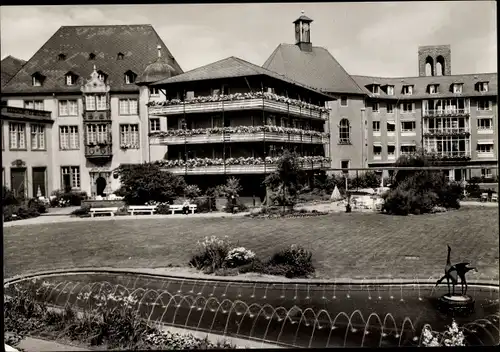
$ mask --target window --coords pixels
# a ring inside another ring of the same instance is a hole
[[[349,106],[348,105],[348,100],[346,96],[341,96],[340,99],[340,106],[345,107]]]
[[[388,145],[387,148],[388,156],[390,157],[394,157],[395,155],[395,146],[393,145]]]
[[[108,143],[108,125],[106,124],[90,124],[88,125],[87,126],[87,144],[95,144]]]
[[[348,120],[344,118],[340,121],[339,128],[339,144],[350,144],[350,125],[349,120]]]
[[[373,128],[373,132],[375,133],[379,133],[380,131],[380,121],[373,121],[372,124]]]
[[[349,165],[350,167],[349,163],[350,164],[349,160],[342,160],[341,163],[341,168],[343,172],[344,173],[348,173]]]
[[[44,150],[46,149],[45,144],[45,126],[41,124],[31,124],[30,129],[31,127],[31,150]]]
[[[376,95],[380,94],[380,89],[379,85],[374,85],[376,84],[372,85],[372,93],[374,94],[378,94]]]
[[[488,92],[488,82],[478,82],[477,85],[477,90],[480,92]]]
[[[159,96],[160,94],[159,89],[155,87],[151,87],[149,88],[150,94],[150,96]]]
[[[463,89],[463,84],[453,84],[453,93],[457,94],[461,94]]]
[[[42,100],[34,100],[26,101],[25,99],[24,103],[24,107],[27,109],[42,110],[44,110],[44,101]]]
[[[374,145],[373,148],[373,154],[376,158],[378,156],[380,157],[382,153],[382,146],[378,145]]]
[[[102,111],[102,110],[106,110],[107,106],[106,96],[104,95],[98,95],[95,97],[96,99],[97,110]]]
[[[98,79],[102,81],[102,82],[106,82],[107,78],[107,76],[104,72],[100,71],[98,71]]]
[[[59,116],[77,116],[78,114],[77,100],[59,100]]]
[[[32,76],[32,85],[35,86],[42,86],[43,77],[39,74],[37,73]]]
[[[377,113],[379,112],[379,103],[377,102],[373,102],[372,105],[372,112]]]
[[[132,84],[134,83],[136,78],[136,74],[134,73],[135,72],[129,71],[125,73],[125,84]]]
[[[124,54],[122,53],[118,53],[117,56],[117,60],[123,60],[124,58]]]
[[[395,122],[387,122],[387,132],[390,133],[394,133],[395,131]]]
[[[69,182],[68,186],[72,188],[80,188],[80,170],[79,166],[62,166],[61,169],[61,184],[64,188],[66,184],[66,182]],[[64,175],[70,175],[68,176],[64,177],[66,176]],[[67,179],[67,181],[64,180]]]
[[[95,60],[96,56],[94,53],[90,53],[89,56],[89,60]]]
[[[160,118],[150,118],[150,132],[156,132],[160,131]]]
[[[487,168],[482,168],[481,171],[481,177],[484,178],[493,178],[492,171],[491,169]]]
[[[438,85],[429,85],[429,93],[432,94],[437,94],[438,92]]]
[[[129,148],[135,149],[139,149],[139,125],[137,124],[122,124],[124,125],[120,125],[120,145],[125,145]]]
[[[73,74],[69,73],[66,76],[66,85],[70,86],[76,84],[77,77]]]
[[[401,112],[404,113],[412,113],[413,111],[413,103],[409,102],[411,103],[401,103]]]
[[[390,114],[394,113],[394,104],[390,103],[387,103],[387,113],[391,113]]]
[[[416,146],[414,145],[406,145],[401,146],[401,153],[404,154],[411,154],[416,152]]]
[[[59,138],[60,142],[60,150],[78,150],[80,145],[79,138],[79,133],[78,126],[74,125],[75,126],[60,126],[59,130],[60,134]]]
[[[85,97],[86,101],[86,110],[89,111],[93,111],[97,110],[102,111],[107,109],[107,102],[106,95],[101,94],[99,95],[88,95]]]
[[[23,123],[9,123],[9,128],[10,136],[9,134],[10,142],[10,150],[25,150],[27,149],[26,144],[26,140],[25,131],[26,125]]]
[[[58,56],[58,60],[60,61],[64,61],[66,59],[66,55],[64,54],[59,54]]]
[[[479,118],[477,121],[477,126],[478,130],[492,130],[493,128],[493,119],[491,118]]]
[[[483,143],[479,144],[478,142],[477,148],[477,152],[481,154],[484,153],[493,153],[493,143],[487,143],[489,144]]]
[[[387,94],[390,95],[394,95],[394,86],[392,85],[388,85],[387,88]]]
[[[411,85],[407,85],[403,86],[403,87],[402,91],[404,95],[412,95],[413,91],[413,86]]]
[[[404,132],[415,132],[416,126],[416,122],[414,121],[405,121],[401,122],[401,131]]]
[[[138,114],[138,104],[137,99],[120,99],[119,102],[119,114],[122,115],[134,115]]]
[[[492,110],[492,101],[490,100],[485,99],[481,99],[477,101],[477,110],[483,110],[488,111]]]
[[[189,100],[194,98],[194,91],[187,91],[185,97],[186,100]]]

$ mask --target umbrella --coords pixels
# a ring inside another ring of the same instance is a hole
[[[337,186],[335,186],[335,187],[330,198],[330,200],[334,201],[338,201],[338,200],[342,199],[342,197],[339,190]]]

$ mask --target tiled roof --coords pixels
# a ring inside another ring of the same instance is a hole
[[[314,88],[293,80],[287,77],[261,67],[236,57],[232,56],[192,70],[176,76],[156,82],[152,85],[160,85],[185,82],[208,80],[220,79],[236,77],[254,76],[263,75],[267,76],[299,86],[323,95],[325,94]]]
[[[24,60],[13,57],[9,55],[1,61],[1,86],[3,87],[23,66],[26,62]]]
[[[305,51],[301,51],[297,45],[289,44],[280,44],[266,61],[263,66],[265,68],[286,76],[294,80],[321,90],[326,92],[337,93],[365,94],[364,92],[330,53],[326,48],[313,46],[311,52]]]
[[[351,76],[363,89],[365,93],[371,97],[394,99],[404,99],[413,100],[417,99],[440,98],[463,96],[467,96],[471,97],[478,96],[494,96],[498,95],[498,88],[497,73],[478,73],[476,74],[450,75],[446,76],[401,77],[392,78],[384,77],[359,76],[355,75]],[[374,83],[382,86],[389,85],[394,85],[394,95],[387,95],[383,89],[380,89],[380,94],[375,95],[366,87]],[[477,82],[488,82],[488,92],[478,92],[475,88]],[[413,91],[412,95],[402,95],[402,89],[404,85],[413,85]],[[451,85],[457,83],[463,84],[462,90],[462,94],[454,94]],[[439,84],[437,95],[428,93],[428,86],[434,84]]]
[[[126,72],[130,70],[139,76],[148,65],[157,59],[157,45],[161,46],[163,55],[179,74],[182,70],[154,29],[151,25],[104,25],[102,26],[63,26],[44,44],[3,89],[3,94],[30,93],[80,92],[81,79],[88,79],[93,70],[94,65],[107,75],[112,91],[137,91],[138,87],[134,84],[125,84],[124,76]],[[65,76],[70,70],[79,76],[80,81],[75,85],[69,86],[65,85]],[[41,87],[32,86],[32,76],[36,71],[46,77]],[[89,56],[92,52],[95,56],[95,60],[89,60]],[[65,55],[65,60],[59,60],[59,54]],[[117,59],[119,53],[123,54],[123,60]]]

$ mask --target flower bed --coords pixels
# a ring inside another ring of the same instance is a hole
[[[266,99],[285,103],[303,108],[319,111],[323,113],[328,113],[330,109],[298,100],[289,98],[272,93],[264,92],[260,92],[239,93],[224,95],[200,96],[189,99],[183,101],[179,99],[173,99],[165,101],[152,101],[147,103],[147,107],[182,105],[216,102],[253,99]]]
[[[329,138],[329,134],[325,132],[288,127],[284,127],[269,125],[262,126],[244,126],[222,127],[195,129],[174,129],[166,131],[151,132],[149,135],[152,137],[177,137],[201,135],[237,134],[244,134],[269,133],[288,134],[308,136]]]
[[[189,168],[213,166],[234,165],[254,165],[275,164],[279,161],[280,157],[267,157],[264,159],[259,157],[255,158],[251,157],[247,158],[243,157],[237,158],[229,158],[225,159],[219,158],[211,159],[213,158],[198,158],[188,159],[187,162],[183,159],[171,160],[164,160],[156,161],[155,163],[162,167],[171,168],[187,166]],[[299,157],[299,162],[306,164],[319,164],[323,163],[325,164],[330,163],[330,159],[322,156],[307,156],[303,157]]]

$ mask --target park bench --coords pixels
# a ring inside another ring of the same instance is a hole
[[[480,199],[481,202],[487,202],[489,197],[488,198],[488,193],[482,193]]]
[[[179,204],[169,205],[169,209],[174,215],[175,211],[182,211],[183,207],[183,205]],[[189,206],[189,210],[191,210],[191,212],[193,215],[196,209],[197,209],[197,205],[195,204],[190,204]]]
[[[498,202],[498,194],[492,194],[491,199],[492,202]]]
[[[133,217],[134,213],[148,213],[151,215],[153,215],[156,210],[157,206],[155,205],[140,205],[136,206],[129,206],[128,211]]]
[[[92,208],[90,209],[90,213],[91,217],[94,217],[96,213],[97,214],[109,214],[113,217],[118,210],[118,207],[110,207],[108,208]]]

